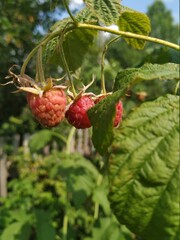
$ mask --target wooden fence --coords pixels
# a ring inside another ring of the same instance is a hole
[[[77,152],[85,156],[86,156],[90,155],[93,150],[93,147],[89,136],[89,132],[88,129],[83,130],[79,129],[78,131],[77,129],[71,140],[70,147],[69,151],[70,153]],[[8,157],[5,152],[4,149],[7,144],[6,139],[7,138],[0,137],[0,197],[6,197],[7,195],[7,188],[8,168]],[[29,140],[31,136],[30,134],[24,134],[23,138],[22,140],[19,134],[16,134],[12,136],[11,141],[11,145],[14,153],[18,148],[18,147],[22,146],[25,153],[29,151]],[[43,152],[47,156],[50,152],[50,146],[48,145],[44,147]],[[52,145],[57,149],[57,142],[54,141]]]

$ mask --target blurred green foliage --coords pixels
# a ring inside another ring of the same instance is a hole
[[[30,148],[30,153],[24,153],[22,148],[8,158],[11,163],[9,171],[11,178],[8,189],[9,193],[8,198],[0,200],[1,205],[0,212],[0,239],[3,240],[11,239],[15,240],[32,239],[48,240],[61,239],[84,239],[89,236],[87,239],[103,239],[98,237],[106,232],[106,239],[112,239],[115,233],[115,239],[132,239],[133,234],[124,227],[121,228],[111,211],[109,205],[109,201],[107,200],[108,186],[106,177],[103,178],[96,165],[92,162],[78,154],[69,154],[53,151],[49,156],[45,156],[32,152],[33,148]],[[112,231],[104,229],[104,223]],[[96,219],[94,216],[98,214],[100,218]],[[68,223],[68,232],[65,230]],[[38,138],[41,139],[41,134]]]
[[[131,232],[117,222],[109,207],[109,203],[107,198],[108,188],[106,176],[102,178],[101,161],[92,154],[88,159],[77,154],[70,154],[52,149],[47,157],[42,150],[46,144],[51,144],[55,140],[58,144],[58,150],[63,151],[67,144],[62,140],[70,133],[70,127],[65,122],[53,130],[43,130],[34,120],[29,110],[26,106],[26,99],[24,94],[12,94],[13,86],[0,87],[0,135],[6,138],[4,149],[8,157],[9,170],[8,183],[8,197],[0,200],[0,240],[8,240],[48,240],[73,239],[97,240],[104,239],[130,240],[136,238]],[[11,0],[1,0],[0,5],[1,12],[0,25],[1,34],[0,43],[1,54],[0,65],[0,75],[1,83],[5,82],[4,78],[8,73],[8,68],[14,64],[22,65],[25,57],[33,48],[54,22],[56,16],[63,12],[62,3],[57,1]],[[142,66],[143,62],[160,63],[170,62],[179,63],[179,57],[176,51],[148,43],[144,50],[136,50],[126,44],[121,38],[108,49],[105,60],[105,78],[108,91],[112,91],[114,80],[118,71],[122,69]],[[124,100],[124,118],[133,109],[144,101],[153,99],[168,92],[173,94],[175,86],[171,83],[154,80],[154,82],[141,83],[130,89]],[[178,36],[177,25],[173,23],[172,15],[161,1],[156,1],[148,8],[148,15],[151,20],[152,28],[151,35],[177,43]],[[77,77],[85,84],[95,75],[96,79],[89,91],[100,94],[100,64],[103,47],[112,37],[105,37],[100,35],[86,56],[81,69],[76,72]],[[26,133],[34,134],[29,145],[30,151],[25,153],[21,145],[15,152],[10,139],[17,133],[22,136]],[[34,63],[30,62],[27,69],[27,74],[34,76]],[[68,234],[66,229],[68,219]],[[96,220],[97,211],[99,216]]]

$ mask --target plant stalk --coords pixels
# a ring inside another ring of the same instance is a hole
[[[76,130],[76,128],[74,127],[72,127],[69,133],[66,143],[66,153],[69,154],[70,154],[71,142]]]
[[[97,220],[99,216],[99,203],[97,202],[95,202],[94,213],[94,220]],[[97,182],[97,186],[98,188],[101,184],[103,179],[103,176],[100,174],[98,174]]]
[[[119,37],[114,38],[107,43],[104,47],[102,54],[101,61],[101,83],[102,93],[105,94],[106,94],[105,79],[104,74],[104,70],[105,62],[104,64],[105,56],[105,55],[110,44],[111,44],[119,39],[121,37],[117,36]]]
[[[70,31],[78,28],[81,29],[89,29],[107,32],[117,35],[122,36],[126,36],[124,37],[139,39],[155,43],[159,44],[178,50],[180,50],[180,49],[179,45],[163,40],[157,38],[151,37],[146,36],[132,33],[128,32],[121,31],[112,29],[105,27],[89,24],[76,22],[76,23],[67,29],[66,28],[66,33]],[[20,74],[22,76],[24,75],[27,65],[31,59],[35,54],[40,46],[44,46],[45,45],[52,39],[58,36],[62,33],[62,28],[61,30],[49,33],[28,55],[25,60],[22,66]]]
[[[41,45],[42,47],[46,45],[49,41],[58,36],[62,33],[62,28],[61,30],[50,33],[44,37],[40,43],[33,49],[32,50],[28,55],[24,61],[23,66],[22,64],[20,75],[23,76],[25,74],[26,68],[30,60],[31,60],[38,50]],[[70,31],[76,28],[75,27],[73,24],[72,27],[71,27],[67,30]]]
[[[63,236],[63,240],[67,240],[67,236],[68,226],[68,216],[66,215],[64,215],[63,222],[63,230],[62,228]]]
[[[69,67],[66,60],[65,53],[64,53],[62,40],[60,40],[61,52],[62,57],[60,58],[62,59],[65,70],[68,76],[69,82],[71,89],[72,92],[74,97],[75,98],[77,94],[76,93],[75,87],[74,86],[72,77],[70,72]]]
[[[63,3],[68,13],[75,25],[77,25],[77,21],[72,14],[70,10],[66,0],[63,0]]]
[[[142,35],[129,32],[126,32],[118,30],[111,29],[109,28],[96,25],[89,24],[83,23],[78,23],[77,28],[84,29],[90,29],[102,31],[111,33],[116,35],[125,36],[125,37],[139,39],[155,43],[163,45],[177,50],[180,50],[180,46],[176,44],[163,40],[156,38]]]
[[[40,46],[39,47],[37,54],[37,60],[36,64],[37,68],[36,66],[37,70],[37,75],[38,79],[36,79],[42,83],[42,87],[44,83],[45,85],[45,78],[43,69],[42,58],[42,45]]]

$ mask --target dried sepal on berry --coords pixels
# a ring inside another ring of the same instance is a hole
[[[13,79],[4,85],[10,84],[14,84],[18,90],[14,92],[26,92],[28,104],[34,116],[40,123],[42,125],[46,127],[52,127],[56,126],[64,119],[65,115],[66,103],[67,103],[66,96],[64,89],[66,89],[66,86],[58,85],[54,85],[55,82],[63,79],[57,79],[49,78],[43,83],[35,81],[27,75],[17,75],[12,72],[12,68],[16,65],[13,65],[9,70],[9,75],[5,79],[11,78]]]

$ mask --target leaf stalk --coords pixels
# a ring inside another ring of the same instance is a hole
[[[106,94],[105,79],[104,74],[104,70],[105,62],[104,64],[105,60],[105,55],[108,49],[109,45],[110,45],[119,39],[121,37],[117,36],[119,37],[114,38],[107,43],[104,47],[102,54],[101,61],[101,83],[102,93],[105,94]]]
[[[143,35],[133,33],[129,32],[126,32],[118,30],[111,29],[109,28],[96,25],[89,24],[83,23],[78,23],[77,28],[84,29],[90,29],[102,31],[111,33],[117,35],[123,36],[125,37],[139,39],[155,43],[163,45],[177,50],[180,50],[180,46],[176,44],[160,39]]]
[[[72,26],[67,29],[66,29],[65,33],[72,31],[70,30],[79,29],[89,29],[107,32],[120,36],[124,36],[125,37],[139,39],[159,44],[172,48],[176,50],[180,50],[180,46],[176,44],[160,39],[152,37],[142,35],[129,32],[126,32],[118,30],[111,29],[109,28],[96,25],[88,24],[84,23],[80,23],[75,21],[73,25],[72,23]],[[52,39],[58,36],[62,33],[62,29],[58,31],[51,32],[43,39],[42,40],[28,55],[25,60],[22,66],[20,74],[23,76],[25,72],[27,65],[31,59],[36,53],[40,46],[44,46],[45,45]]]
[[[63,0],[63,3],[68,13],[75,25],[77,25],[78,22],[77,21],[72,14],[70,10],[66,0]]]

